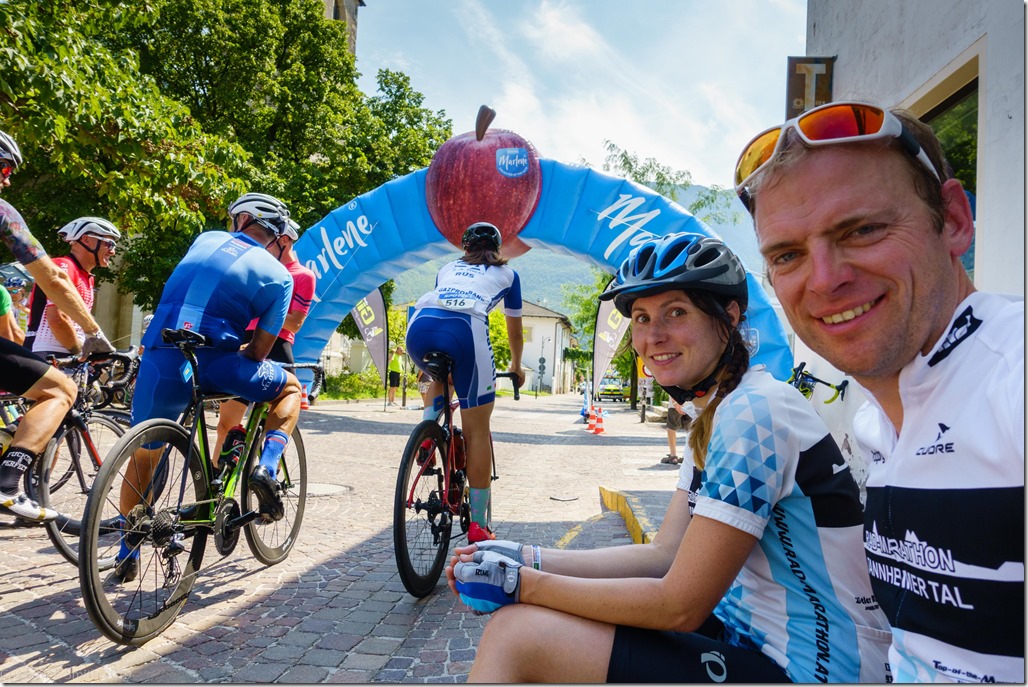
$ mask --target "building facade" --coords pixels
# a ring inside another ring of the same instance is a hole
[[[971,193],[977,226],[972,259],[964,261],[978,289],[1024,296],[1025,226],[1025,117],[1025,8],[1020,0],[808,0],[806,56],[834,57],[832,100],[866,100],[909,110],[936,129],[950,163],[964,165],[958,176]],[[852,384],[843,402],[824,403],[833,393],[819,386],[812,400],[859,476],[864,473],[850,436],[853,415],[866,399]],[[797,363],[805,361],[810,372],[829,382],[840,383],[844,375],[790,334]],[[784,326],[790,326],[779,310]]]

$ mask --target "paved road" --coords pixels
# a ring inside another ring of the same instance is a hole
[[[221,559],[210,545],[202,575],[176,623],[158,638],[139,648],[122,647],[105,640],[92,626],[81,603],[76,570],[59,557],[40,528],[10,527],[10,520],[0,521],[0,682],[194,682],[267,681],[290,682],[460,682],[466,678],[486,619],[467,612],[443,585],[423,601],[407,596],[395,572],[390,531],[395,469],[407,436],[422,413],[368,403],[325,404],[302,415],[312,490],[300,538],[288,560],[269,568],[254,561],[243,541],[232,555]],[[600,506],[599,488],[649,492],[673,489],[676,470],[657,461],[667,452],[663,424],[644,423],[622,403],[608,406],[603,435],[588,434],[579,420],[580,397],[566,396],[499,400],[494,417],[496,448],[501,479],[495,483],[494,527],[502,537],[570,548],[629,543],[629,534],[621,515]]]

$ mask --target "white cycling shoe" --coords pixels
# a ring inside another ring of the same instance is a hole
[[[0,510],[9,513],[26,520],[37,522],[48,522],[57,519],[59,515],[58,511],[41,507],[38,503],[28,498],[23,491],[16,494],[11,494],[0,492]]]

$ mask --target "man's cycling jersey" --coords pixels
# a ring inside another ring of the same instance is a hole
[[[277,397],[286,383],[287,375],[279,365],[268,361],[254,361],[238,352],[248,324],[255,317],[262,331],[277,332],[281,329],[292,294],[292,280],[285,268],[258,243],[245,234],[220,232],[202,233],[170,276],[153,319],[142,340],[145,352],[141,358],[132,407],[132,424],[156,417],[175,419],[188,404],[191,396],[191,381],[186,361],[175,347],[162,341],[161,332],[165,328],[194,330],[213,339],[214,347],[197,349],[200,388],[206,391],[221,391],[235,394],[252,401],[268,401]]]
[[[25,394],[51,367],[24,347],[7,340],[0,340],[0,369],[3,373],[2,377],[3,389],[11,393]],[[45,251],[28,229],[23,218],[15,208],[0,198],[0,239],[22,265],[27,265],[47,255]]]
[[[32,342],[32,351],[38,353],[46,353],[67,354],[71,351],[59,341],[52,329],[52,323],[46,308],[55,304],[39,290],[34,297],[40,298],[44,305],[39,309],[40,317],[37,326],[32,328],[34,335]],[[91,311],[94,304],[94,277],[82,267],[74,257],[70,255],[62,257],[53,257],[54,264],[61,268],[70,278],[75,289],[84,302],[87,310]],[[75,332],[76,338],[80,346],[85,341],[85,334],[80,325],[72,322],[72,326]]]
[[[520,278],[513,269],[505,265],[494,266],[469,264],[460,259],[443,266],[437,276],[435,289],[421,297],[415,304],[415,309],[434,308],[463,313],[485,320],[489,312],[503,299],[506,316],[521,317],[522,303]]]
[[[281,330],[292,295],[292,279],[286,269],[256,241],[244,234],[214,231],[201,234],[195,241],[166,284],[158,307],[142,341],[147,350],[153,347],[168,347],[161,340],[161,331],[166,328],[193,330],[212,338],[215,347],[228,351],[238,351],[249,321],[257,318],[257,327],[269,333],[277,333]]]
[[[870,460],[865,521],[865,549],[874,590],[894,629],[889,661],[897,681],[1024,682],[1024,547],[1025,543],[1024,460],[1024,303],[993,294],[973,293],[957,307],[947,332],[928,355],[915,357],[899,374],[899,390],[903,405],[903,426],[899,435],[872,395],[854,419],[855,436]]]
[[[734,581],[713,612],[724,625],[724,640],[730,644],[758,650],[780,665],[794,682],[884,682],[887,676],[886,658],[890,636],[887,622],[872,592],[861,545],[862,516],[858,488],[841,453],[818,414],[795,388],[774,379],[761,365],[748,370],[738,387],[725,397],[716,410],[704,470],[684,464],[677,488],[688,491],[693,515],[709,518],[751,534],[759,540]]]
[[[0,317],[4,316],[13,309],[14,305],[11,296],[5,287],[0,286]]]
[[[306,315],[309,311],[312,304],[316,288],[316,276],[313,271],[302,265],[300,261],[296,260],[284,265],[293,280],[293,292],[291,301],[288,309],[288,313],[300,312]],[[277,336],[290,344],[295,343],[295,333],[283,327]],[[255,328],[258,320],[254,319],[246,329],[251,330]]]

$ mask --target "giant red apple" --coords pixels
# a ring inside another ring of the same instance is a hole
[[[494,224],[501,232],[503,257],[512,258],[527,252],[529,246],[517,238],[536,208],[541,192],[541,170],[537,152],[531,143],[515,132],[506,130],[487,130],[496,112],[484,105],[479,110],[476,131],[452,137],[439,148],[429,166],[426,179],[426,194],[429,213],[437,227],[449,242],[460,249],[462,234],[469,225],[482,221]]]

